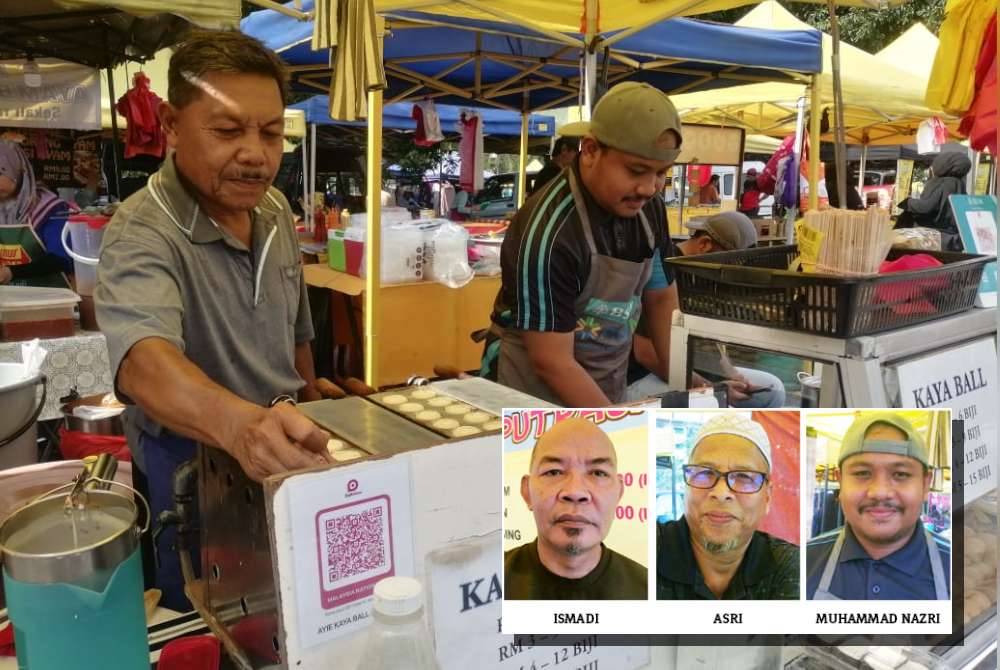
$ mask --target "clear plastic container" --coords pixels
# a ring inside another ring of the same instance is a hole
[[[93,216],[81,214],[77,214],[70,217],[63,231],[62,240],[67,252],[74,260],[74,272],[76,284],[76,291],[81,295],[92,296],[96,283],[96,273],[104,231],[111,218],[103,216]],[[70,239],[71,245],[66,244],[67,233]]]
[[[441,670],[435,656],[424,614],[422,586],[418,580],[407,577],[389,577],[378,582],[374,589],[374,608],[373,621],[357,670]]]
[[[0,340],[22,340],[35,338],[68,337],[74,335],[74,306],[81,300],[77,294],[68,289],[10,286],[0,286]]]

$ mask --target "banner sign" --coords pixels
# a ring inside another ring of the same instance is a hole
[[[89,130],[101,130],[101,120],[100,75],[96,69],[55,59],[35,59],[41,82],[39,86],[28,86],[25,80],[25,60],[0,61],[0,126]]]

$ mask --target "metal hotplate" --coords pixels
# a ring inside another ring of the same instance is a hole
[[[300,404],[298,408],[318,425],[332,433],[337,437],[373,455],[389,455],[429,447],[443,442],[442,437],[374,403],[359,397],[354,396],[336,400],[325,400]]]

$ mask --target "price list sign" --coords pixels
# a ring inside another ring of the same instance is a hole
[[[963,486],[965,504],[969,503],[996,487],[996,474],[995,470],[997,430],[997,355],[993,338],[985,338],[959,347],[906,362],[897,368],[902,406],[921,409],[953,409],[953,418],[963,420],[965,432],[964,477]]]

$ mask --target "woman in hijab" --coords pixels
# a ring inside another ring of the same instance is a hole
[[[926,183],[920,198],[908,198],[898,205],[903,211],[898,220],[897,227],[923,226],[941,231],[942,249],[946,250],[961,251],[963,247],[949,202],[949,196],[957,194],[966,195],[965,178],[972,166],[969,158],[963,153],[949,152],[938,155],[934,160],[931,167],[931,176]]]
[[[22,149],[13,142],[0,140],[0,252],[0,284],[68,287],[64,273],[71,270],[71,263],[59,239],[69,211],[69,205],[52,192],[37,185],[32,167]]]

